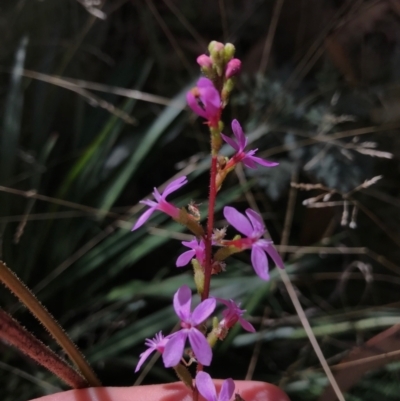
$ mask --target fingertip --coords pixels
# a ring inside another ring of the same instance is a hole
[[[278,387],[272,384],[264,382],[256,381],[239,381],[235,380],[236,387],[234,392],[237,393],[246,401],[290,401],[289,397]]]

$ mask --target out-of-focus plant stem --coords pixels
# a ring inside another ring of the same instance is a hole
[[[35,296],[21,281],[4,263],[0,261],[0,279],[8,289],[9,288],[30,311],[43,325],[57,342],[64,350],[82,374],[91,387],[101,387],[101,383],[96,376],[92,369],[76,346],[53,317],[38,300]]]

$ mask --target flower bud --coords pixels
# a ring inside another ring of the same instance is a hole
[[[224,46],[223,44],[219,42],[214,41],[210,43],[209,48],[210,55],[213,65],[213,67],[217,73],[217,75],[221,77],[223,75],[225,66]]]
[[[204,269],[200,264],[198,260],[193,258],[191,262],[193,267],[194,273],[194,279],[198,293],[201,295],[203,293],[204,289],[205,276]]]
[[[224,46],[221,42],[213,41],[209,43],[208,49],[210,54],[211,54],[216,51],[219,52],[219,51],[224,50]]]
[[[225,77],[228,79],[239,74],[241,69],[241,62],[239,59],[235,58],[232,58],[228,63],[226,67],[225,73]]]
[[[201,66],[199,67],[206,68],[211,68],[212,66],[212,61],[210,57],[204,54],[201,55],[197,57],[197,63]]]
[[[234,45],[230,43],[226,43],[224,49],[224,58],[225,62],[229,62],[233,57],[235,53],[235,49]]]
[[[224,82],[221,94],[221,98],[224,108],[227,103],[228,103],[229,97],[234,88],[235,82],[234,83],[234,78],[229,78]]]

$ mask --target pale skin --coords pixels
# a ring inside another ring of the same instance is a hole
[[[77,390],[71,390],[42,397],[30,401],[192,401],[191,392],[180,382],[157,385],[149,385],[133,387],[106,387],[92,388]],[[235,381],[235,393],[237,393],[246,401],[290,401],[287,395],[277,387],[268,383],[253,381]],[[216,386],[218,392],[222,382],[221,380],[215,380]],[[201,396],[199,401],[205,401]]]

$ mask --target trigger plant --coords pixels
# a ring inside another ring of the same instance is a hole
[[[197,210],[193,213],[196,203],[192,202],[188,207],[188,211],[184,208],[180,209],[165,199],[167,196],[178,190],[188,182],[187,178],[183,176],[171,182],[161,194],[156,188],[153,193],[154,200],[144,200],[140,202],[149,207],[139,218],[134,225],[132,230],[136,230],[143,226],[152,214],[157,211],[167,214],[174,220],[188,228],[194,235],[193,240],[181,242],[188,249],[177,258],[176,267],[182,268],[192,263],[195,286],[201,299],[195,306],[190,288],[184,285],[177,290],[173,298],[173,306],[179,321],[180,329],[165,337],[160,331],[153,339],[146,339],[147,349],[141,355],[136,368],[137,372],[151,353],[160,352],[165,368],[174,368],[178,376],[193,393],[193,401],[199,401],[199,393],[208,401],[231,401],[234,394],[235,385],[233,380],[229,378],[223,382],[221,390],[218,395],[210,376],[204,369],[213,363],[213,348],[218,341],[223,341],[231,329],[238,324],[247,332],[254,332],[255,328],[246,320],[245,312],[235,300],[226,300],[214,297],[210,292],[210,283],[213,275],[220,274],[229,269],[229,262],[226,261],[232,254],[250,250],[252,267],[261,280],[269,280],[269,267],[268,256],[280,268],[285,267],[271,240],[264,238],[267,230],[260,214],[249,208],[245,210],[245,214],[228,205],[224,207],[224,216],[227,222],[241,234],[227,240],[225,229],[219,230],[214,227],[214,209],[219,190],[229,173],[240,163],[250,169],[275,167],[279,164],[256,156],[257,149],[247,149],[248,140],[239,121],[235,118],[230,124],[233,136],[227,131],[221,118],[235,85],[235,81],[241,69],[241,60],[234,58],[235,48],[231,43],[224,44],[214,41],[208,46],[209,54],[201,54],[197,60],[203,75],[197,82],[196,86],[187,93],[186,99],[190,109],[202,119],[209,132],[211,161],[209,173],[208,212],[205,226],[200,225]],[[183,358],[187,353],[198,363],[195,378],[190,374]],[[227,158],[219,153],[224,142],[236,151],[231,158]],[[221,318],[214,316],[210,327],[210,320],[218,304],[224,307]],[[189,351],[184,349],[189,345]],[[218,249],[215,253],[213,247]]]

